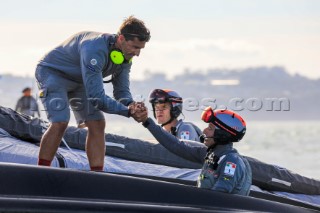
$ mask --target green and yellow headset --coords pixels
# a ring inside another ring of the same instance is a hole
[[[122,54],[121,50],[117,49],[113,49],[110,53],[109,56],[112,62],[117,65],[121,65],[125,60],[123,53]]]
[[[120,65],[124,63],[131,63],[132,61],[132,59],[131,58],[128,62],[125,58],[124,55],[120,49],[116,48],[115,48],[110,52],[109,56],[112,62],[117,65]],[[118,36],[114,34],[109,37],[111,37],[110,44],[111,45],[113,46],[115,44],[117,37]]]

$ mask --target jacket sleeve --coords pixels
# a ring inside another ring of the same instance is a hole
[[[213,190],[227,193],[231,193],[235,188],[237,184],[238,180],[241,175],[242,170],[241,166],[236,158],[231,155],[227,155],[227,157],[223,160],[219,166],[217,179],[212,189]]]
[[[150,118],[148,118],[149,126],[148,124],[147,128],[154,137],[155,137],[157,141],[167,149],[173,153],[182,157],[188,160],[199,163],[199,162],[203,163],[206,154],[206,150],[207,150],[206,146],[197,142],[195,142],[180,140],[168,132],[158,125]]]
[[[128,117],[128,108],[121,103],[106,95],[104,89],[103,85],[102,70],[107,61],[108,60],[103,51],[96,50],[95,47],[89,46],[89,47],[85,46],[80,49],[81,70],[83,81],[87,96],[94,107],[104,112],[112,114],[117,114]]]
[[[121,70],[119,74],[112,80],[113,88],[113,93],[116,100],[117,100],[126,106],[128,106],[133,100],[130,90],[130,73],[131,63],[127,64],[119,65],[121,66]]]

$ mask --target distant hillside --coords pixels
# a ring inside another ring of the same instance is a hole
[[[194,119],[199,119],[201,112],[200,108],[209,105],[219,108],[223,106],[236,111],[248,118],[258,120],[262,119],[273,120],[297,120],[301,119],[308,120],[313,120],[320,119],[320,115],[316,106],[320,104],[320,79],[316,80],[312,80],[299,75],[292,76],[282,67],[259,67],[240,70],[210,70],[206,72],[194,72],[189,70],[171,80],[167,80],[165,75],[146,73],[146,78],[143,82],[135,81],[132,82],[133,94],[141,94],[146,98],[152,88],[170,88],[179,92],[185,99],[184,108],[195,111],[185,111],[186,117]],[[228,83],[232,82],[237,84],[223,85],[224,82]],[[194,105],[199,103],[199,108]],[[220,82],[221,84],[214,84]]]
[[[239,70],[210,70],[205,73],[187,70],[182,75],[177,75],[174,79],[168,80],[164,74],[153,74],[149,72],[145,71],[145,80],[141,81],[131,80],[131,89],[133,96],[139,99],[144,98],[148,101],[148,96],[150,91],[155,88],[169,88],[178,91],[184,99],[184,113],[188,120],[198,120],[201,114],[201,109],[209,105],[220,108],[222,106],[237,111],[242,115],[248,119],[257,120],[267,119],[268,120],[316,120],[320,119],[320,114],[317,105],[320,106],[320,79],[316,80],[312,80],[299,75],[292,76],[282,67],[258,67]],[[0,105],[8,107],[14,108],[16,101],[21,96],[21,90],[26,86],[32,86],[37,93],[34,81],[30,78],[17,77],[9,75],[2,75],[0,79],[0,95],[1,93]],[[106,93],[112,95],[112,85],[105,85]],[[133,76],[137,70],[133,70],[131,74]]]

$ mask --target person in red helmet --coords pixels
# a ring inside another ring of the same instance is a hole
[[[247,159],[243,158],[233,146],[233,142],[239,142],[245,134],[246,130],[246,124],[243,118],[236,113],[230,110],[214,110],[210,107],[207,107],[203,112],[201,118],[205,122],[209,124],[203,131],[203,135],[200,137],[203,144],[193,142],[180,140],[167,132],[161,131],[162,128],[154,123],[154,121],[146,116],[142,119],[142,123],[158,141],[161,144],[170,151],[188,160],[203,163],[203,166],[196,185],[200,188],[212,190],[226,193],[243,195],[248,196],[252,182],[252,171]]]
[[[202,133],[200,129],[197,126],[190,122],[186,122],[182,119],[178,120],[178,118],[182,112],[183,104],[183,100],[181,96],[175,91],[168,89],[154,89],[149,96],[149,102],[151,103],[154,117],[157,121],[163,128],[165,131],[169,132],[173,135],[180,139],[188,140],[199,141],[199,137]]]

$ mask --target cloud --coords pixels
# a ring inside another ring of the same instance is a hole
[[[258,45],[248,41],[242,40],[234,40],[219,38],[221,39],[191,39],[175,41],[153,41],[148,47],[150,50],[166,52],[175,51],[181,52],[192,51],[219,52],[243,54],[258,54],[262,51],[262,47]]]
[[[245,63],[250,62],[249,65],[257,65],[258,58],[263,54],[263,48],[257,44],[250,41],[233,39],[235,40],[221,38],[217,39],[185,39],[174,41],[153,41],[146,45],[146,48],[142,50],[140,58],[134,59],[134,68],[141,70],[156,70],[166,72],[170,78],[176,74],[181,73],[187,68],[200,70],[204,71],[210,68],[223,67],[229,68],[234,67],[245,67]],[[135,73],[134,77],[139,77],[139,73]]]
[[[274,26],[274,23],[267,25],[247,21],[245,26],[240,23],[233,23],[232,26],[225,22],[209,20],[205,22],[192,22],[172,21],[170,25],[166,25],[162,27],[154,27],[151,40],[142,51],[139,58],[134,58],[132,78],[143,78],[143,70],[149,70],[153,72],[163,72],[170,76],[182,73],[185,69],[206,71],[207,69],[220,68],[244,68],[252,66],[272,66],[277,65],[286,67],[290,71],[313,77],[319,77],[319,71],[320,63],[318,59],[320,42],[317,29],[317,22],[306,21],[307,25],[295,21],[288,23],[285,19],[277,22],[276,28],[262,28],[270,25]],[[76,32],[90,29],[95,31],[106,32],[116,32],[118,24],[110,20],[103,23],[87,22],[83,23],[70,21],[66,22],[40,20],[36,22],[22,21],[0,21],[2,38],[0,42],[0,73],[8,72],[19,75],[33,75],[35,66],[39,59],[48,51]],[[160,26],[165,22],[161,19],[161,23],[152,22],[151,26]],[[197,33],[203,31],[204,26],[212,26],[204,33]],[[302,27],[290,26],[297,23]],[[299,33],[294,29],[300,29]]]

